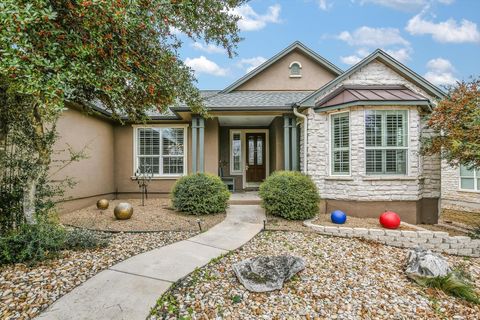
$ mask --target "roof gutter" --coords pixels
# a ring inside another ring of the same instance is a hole
[[[304,124],[303,129],[304,133],[303,134],[303,165],[304,163],[303,172],[304,174],[308,174],[307,157],[307,147],[308,145],[307,140],[308,124],[308,120],[307,116],[301,113],[299,113],[297,108],[296,105],[293,109],[293,111],[294,115],[302,119]]]

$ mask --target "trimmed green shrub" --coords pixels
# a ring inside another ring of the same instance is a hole
[[[260,186],[259,194],[263,202],[263,206],[268,213],[291,220],[304,220],[314,217],[319,211],[318,205],[320,198],[315,184],[309,177],[299,172],[291,171],[278,171],[269,176]]]
[[[219,177],[213,175],[202,173],[197,173],[180,178],[173,187],[172,194],[172,202],[173,206],[176,210],[190,214],[210,214],[224,212],[228,205],[228,201],[230,194],[226,186]]]
[[[4,236],[0,237],[0,264],[27,262],[35,262],[43,260],[53,256],[63,248],[66,234],[66,230],[58,225],[40,220],[37,224],[32,225],[26,224],[21,225],[17,230],[11,231]]]

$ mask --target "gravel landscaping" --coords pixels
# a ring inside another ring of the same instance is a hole
[[[170,206],[170,199],[164,198],[159,198],[155,199],[147,199],[142,207],[140,199],[111,200],[108,210],[98,210],[95,205],[67,213],[59,214],[60,222],[64,224],[96,230],[109,231],[199,231],[197,219],[201,219],[202,230],[206,230],[217,224],[225,219],[225,213],[198,216],[194,215],[190,215],[174,211]],[[116,220],[113,214],[114,206],[121,202],[128,202],[132,204],[134,209],[133,216],[128,220]]]
[[[260,234],[240,249],[191,274],[163,296],[150,319],[176,319],[182,317],[196,319],[213,319],[217,317],[225,319],[415,319],[478,319],[480,315],[480,307],[447,295],[440,291],[421,287],[411,281],[405,276],[406,256],[408,250],[390,247],[364,240],[323,236],[313,233],[287,232],[267,232]],[[265,293],[250,293],[238,282],[232,270],[232,264],[244,259],[260,255],[279,255],[290,254],[304,258],[307,263],[307,268],[285,284],[282,290]],[[453,267],[468,271],[474,280],[476,288],[480,290],[480,259],[445,256]]]
[[[0,319],[30,319],[37,315],[56,300],[97,273],[109,267],[118,262],[140,253],[191,237],[197,233],[192,231],[178,232],[172,232],[144,233],[120,233],[111,235],[109,246],[105,248],[95,250],[73,251],[63,251],[60,257],[42,262],[33,266],[28,266],[24,264],[17,264],[0,267]]]

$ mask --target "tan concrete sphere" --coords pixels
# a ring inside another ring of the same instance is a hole
[[[109,200],[105,199],[101,199],[97,201],[96,205],[98,209],[103,210],[107,209],[109,206]]]
[[[133,208],[131,204],[130,203],[122,202],[123,203],[119,203],[114,209],[114,214],[117,220],[125,220],[130,219],[133,213]]]

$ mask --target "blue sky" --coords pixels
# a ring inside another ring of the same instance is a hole
[[[269,58],[297,39],[342,69],[345,70],[377,48],[382,48],[418,73],[437,85],[448,85],[460,80],[480,75],[480,0],[278,0],[255,0],[237,9],[236,13],[244,18],[240,21],[241,35],[244,39],[239,45],[236,57],[230,60],[222,49],[202,42],[196,43],[188,39],[184,39],[184,44],[180,51],[181,58],[196,71],[199,89],[222,89],[262,62]]]

